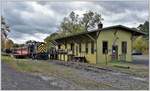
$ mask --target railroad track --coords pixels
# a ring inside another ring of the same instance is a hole
[[[100,72],[104,71],[107,72],[105,71],[113,72],[117,72],[113,70],[108,68],[103,68],[98,66],[94,66],[90,64],[86,63],[77,62],[73,62],[71,61],[67,62],[56,60],[52,61],[53,63],[66,66],[78,69],[83,70],[96,72]]]

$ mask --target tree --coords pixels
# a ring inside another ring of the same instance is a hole
[[[52,33],[51,35],[44,39],[45,42],[49,42],[53,40],[54,39],[59,37],[59,34],[57,33]]]
[[[79,16],[80,15],[76,14],[72,11],[67,18],[66,16],[61,23],[60,28],[62,29],[60,29],[62,32],[62,36],[65,36],[71,34],[77,33],[83,31],[83,26],[82,28],[80,21]]]
[[[140,36],[136,38],[133,42],[133,49],[136,50],[143,52],[147,52],[148,51],[148,47],[149,45],[148,40],[147,42],[145,38],[142,37],[144,36]]]
[[[149,22],[147,21],[145,21],[144,24],[140,24],[138,27],[139,30],[147,33],[149,32]]]
[[[140,24],[137,28],[141,31],[147,33],[147,35],[145,36],[148,40],[149,32],[149,22],[147,21],[145,21],[144,24]]]
[[[4,49],[6,46],[6,41],[8,40],[7,36],[7,32],[11,32],[10,31],[8,24],[6,24],[6,23],[3,16],[1,16],[1,49]]]
[[[24,43],[27,44],[32,43],[37,41],[34,40],[29,40]]]
[[[13,44],[14,44],[12,40],[8,39],[6,42],[5,48],[8,49],[9,49],[13,48]]]
[[[2,23],[1,30],[1,34],[2,38],[7,38],[7,32],[10,32],[9,26],[7,25],[2,15],[1,18],[1,25]]]
[[[135,37],[133,41],[133,49],[136,50],[146,53],[148,53],[149,47],[149,23],[150,22],[146,21],[144,23],[139,25],[137,28],[133,28],[133,29],[147,33],[146,35],[138,37]]]
[[[103,19],[100,14],[99,14],[95,12],[89,11],[83,14],[83,15],[84,16],[79,18],[79,15],[74,13],[73,10],[69,15],[69,16],[64,18],[60,26],[62,30],[65,35],[72,34],[85,31],[88,31],[89,28],[93,28],[99,23],[103,20]]]
[[[13,48],[18,48],[19,46],[19,44],[15,43],[13,44]]]
[[[99,14],[95,12],[89,11],[86,13],[82,15],[84,15],[81,22],[83,25],[85,30],[88,31],[89,28],[93,28],[99,23],[103,20],[103,19],[100,14]]]
[[[53,45],[51,42],[55,39],[60,37],[60,34],[58,33],[52,33],[52,34],[44,39],[45,42],[49,45],[48,48],[51,48]]]

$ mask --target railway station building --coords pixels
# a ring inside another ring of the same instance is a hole
[[[107,61],[119,60],[120,61],[128,61],[128,62],[132,61],[132,43],[134,36],[137,36],[144,35],[144,33],[137,30],[120,25],[112,26],[103,28],[101,24],[100,26],[99,24],[98,29],[90,31],[79,33],[72,35],[67,36],[56,39],[52,42],[55,43],[56,50],[59,50],[58,56],[58,60],[67,61],[71,60],[76,57],[84,57],[88,63],[97,64],[102,64],[106,62]]]

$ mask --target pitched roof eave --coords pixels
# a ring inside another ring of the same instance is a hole
[[[133,29],[122,25],[117,25],[113,26],[107,27],[101,29],[97,29],[89,31],[78,33],[71,35],[67,35],[69,36],[61,37],[54,40],[66,39],[65,38],[73,37],[86,34],[89,34],[100,31],[112,29],[119,28],[125,29],[127,31],[131,32],[133,36],[134,35],[146,35],[146,33]]]

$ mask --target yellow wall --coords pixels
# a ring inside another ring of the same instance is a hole
[[[85,53],[85,43],[81,43],[81,53],[79,53],[79,44],[78,43],[74,43],[74,55],[77,56],[81,56],[79,57],[83,56],[81,57],[85,56],[87,61],[90,63],[94,63],[95,65],[96,61],[96,50],[93,55],[92,53],[91,55],[91,41],[90,43],[89,41],[88,46],[89,50],[88,48],[88,53]],[[68,59],[68,55],[66,54],[59,54],[58,57],[59,60],[67,61]],[[61,49],[66,50],[70,50],[71,48],[70,43],[67,44],[67,49],[65,49],[65,45],[63,44],[61,44]],[[78,46],[78,54],[76,50],[76,49]],[[96,42],[94,45],[95,49],[96,47]],[[58,49],[58,46],[57,47]],[[64,55],[65,55],[65,56],[64,57]]]
[[[90,63],[92,63],[96,64],[96,52],[95,50],[93,55],[91,52],[91,42],[88,43],[88,49],[89,47],[88,52],[89,53],[86,53],[85,48],[85,43],[83,43],[81,44],[82,48],[81,49],[81,54],[80,52],[78,56],[85,56],[87,61]],[[94,48],[96,48],[96,43],[94,43]]]
[[[101,31],[101,32],[97,40],[97,63],[104,63],[106,62],[106,58],[104,54],[102,52],[102,41],[108,41],[108,51],[109,49],[108,53],[107,58],[109,62],[111,60],[112,48],[113,41],[115,37],[114,38],[114,34],[115,30],[104,30],[106,31]],[[131,33],[129,32],[124,31],[120,30],[118,30],[116,34],[116,35],[119,39],[116,41],[116,45],[118,45],[118,55],[121,55],[122,54],[121,47],[122,41],[126,41],[127,43],[127,48],[126,61],[130,61],[132,60],[131,53]]]

